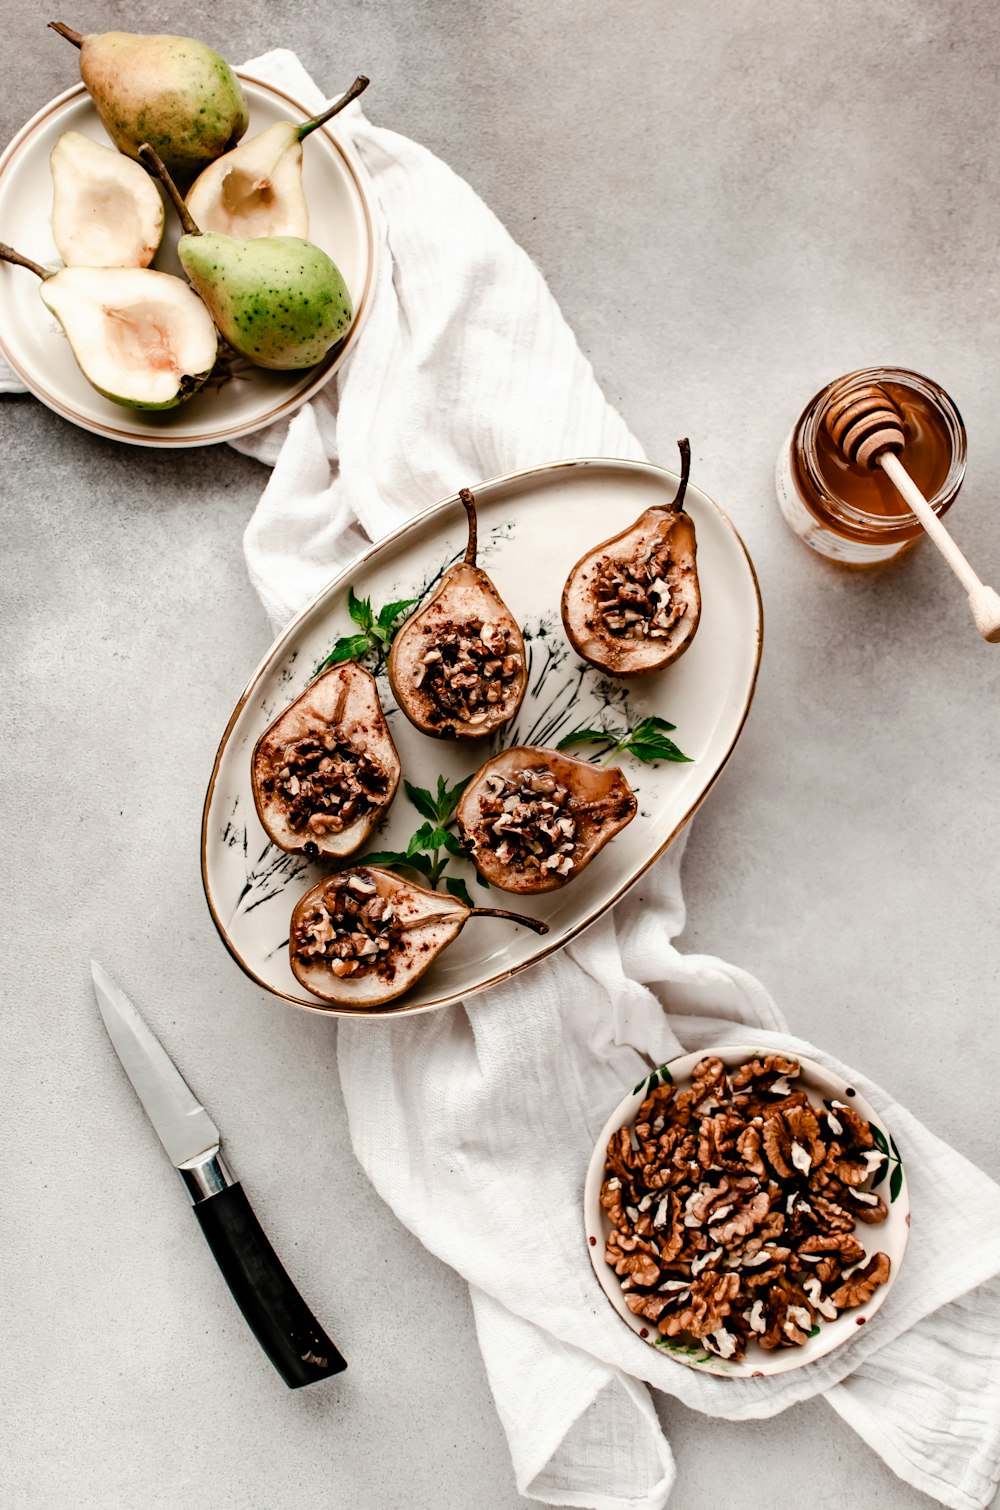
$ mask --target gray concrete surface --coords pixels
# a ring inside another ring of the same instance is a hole
[[[422,141],[472,182],[542,267],[605,386],[654,456],[670,463],[677,434],[692,435],[697,481],[730,510],[756,558],[768,633],[758,699],[741,745],[698,822],[686,863],[687,948],[721,953],[761,976],[799,1029],[864,1067],[971,1158],[1000,1176],[997,1118],[997,751],[1000,650],[978,642],[957,586],[929,546],[886,574],[856,576],[822,564],[788,534],[772,499],[773,458],[801,403],[829,376],[883,359],[928,371],[950,389],[969,424],[970,471],[953,526],[983,574],[1000,580],[999,291],[996,275],[1000,13],[984,0],[774,0],[768,4],[437,3],[433,0],[149,3],[141,9],[93,0],[64,19],[86,30],[139,26],[202,35],[237,60],[283,42],[331,87],[366,69],[372,117]],[[481,1365],[464,1286],[394,1222],[353,1161],[338,1089],[333,1025],[281,1009],[244,980],[216,939],[198,887],[198,817],[212,754],[232,703],[270,636],[241,564],[241,533],[267,474],[227,449],[170,456],[116,447],[75,430],[27,397],[0,401],[7,893],[2,1074],[0,1500],[5,1510],[305,1510],[351,1504],[369,1510],[511,1510],[520,1500]],[[293,1395],[278,1386],[226,1295],[172,1175],[110,1056],[86,980],[92,952],[127,984],[209,1103],[270,1235],[353,1363],[343,1382]],[[931,1503],[899,1482],[820,1402],[759,1425],[718,1424],[666,1403],[662,1414],[679,1462],[676,1510],[739,1502],[749,1510],[845,1505],[910,1510]],[[73,79],[73,59],[35,0],[6,9],[0,139]]]

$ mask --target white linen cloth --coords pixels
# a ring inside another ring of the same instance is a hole
[[[339,1023],[339,1071],[356,1154],[383,1198],[429,1249],[468,1279],[482,1353],[523,1495],[550,1503],[606,1510],[660,1510],[675,1479],[672,1456],[643,1380],[706,1413],[731,1419],[763,1418],[820,1393],[904,1480],[955,1510],[980,1510],[992,1501],[1000,1465],[1000,1189],[881,1090],[819,1049],[793,1038],[764,988],[744,972],[715,958],[680,954],[672,943],[685,921],[679,876],[683,837],[616,909],[551,960],[465,1006],[408,1021]],[[646,1070],[685,1050],[749,1041],[808,1054],[840,1072],[875,1105],[903,1152],[914,1215],[908,1253],[883,1307],[850,1343],[808,1367],[770,1379],[717,1379],[680,1366],[643,1343],[613,1314],[593,1276],[582,1233],[582,1182],[590,1151],[604,1118]],[[605,399],[537,269],[470,188],[421,146],[369,123],[355,104],[334,125],[360,158],[378,220],[380,271],[368,327],[334,382],[289,421],[237,444],[275,469],[244,537],[249,572],[277,628],[359,549],[455,486],[544,461],[586,454],[641,456],[640,447]],[[276,50],[249,65],[314,110],[323,98],[292,53]]]

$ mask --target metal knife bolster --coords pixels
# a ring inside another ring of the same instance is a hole
[[[210,1198],[237,1183],[235,1177],[226,1164],[221,1154],[220,1146],[216,1144],[193,1158],[176,1167],[193,1205]]]

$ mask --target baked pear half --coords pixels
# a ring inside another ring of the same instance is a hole
[[[680,441],[681,473],[677,494],[670,504],[649,507],[629,528],[590,551],[572,568],[563,590],[561,608],[566,635],[581,658],[611,676],[635,676],[660,671],[678,659],[690,645],[699,624],[701,607],[694,522],[682,508],[690,471],[690,445],[686,439]]]
[[[477,519],[474,495],[466,488],[458,494],[468,516],[468,541],[464,559],[448,568],[430,599],[410,617],[395,636],[388,659],[388,673],[394,696],[407,718],[418,730],[435,738],[486,738],[511,721],[521,705],[527,686],[525,647],[519,626],[487,573],[477,565]]]
[[[457,937],[471,917],[495,917],[527,927],[542,935],[549,930],[544,922],[497,909],[470,908],[456,897],[427,890],[381,867],[358,865],[321,880],[303,895],[293,910],[289,941],[290,966],[299,983],[323,1001],[369,1010],[394,1000],[411,988],[440,955]]]
[[[268,727],[258,740],[252,756],[252,791],[261,823],[274,843],[288,852],[344,857],[359,849],[395,796],[402,767],[370,673],[354,662],[344,662],[323,673]]]
[[[483,765],[464,792],[457,811],[459,829],[478,872],[489,884],[508,892],[528,894],[560,889],[581,873],[607,843],[634,818],[638,804],[626,778],[618,767],[601,768],[551,749],[523,746],[504,751]]]

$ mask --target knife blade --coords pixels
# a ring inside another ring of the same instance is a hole
[[[220,1131],[130,1000],[98,962],[92,960],[92,976],[98,1005],[111,1042],[164,1148],[184,1182],[206,1240],[239,1307],[265,1353],[290,1388],[298,1388],[343,1371],[348,1366],[287,1275],[252,1210],[244,1191],[222,1158]]]

